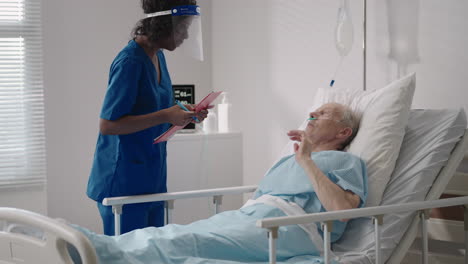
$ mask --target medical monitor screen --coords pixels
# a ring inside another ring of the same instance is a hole
[[[187,85],[173,85],[174,99],[174,103],[176,101],[175,100],[179,100],[182,104],[195,104],[195,87],[192,83]],[[195,125],[194,123],[190,123],[185,127],[184,128],[182,132],[196,131],[195,130]]]

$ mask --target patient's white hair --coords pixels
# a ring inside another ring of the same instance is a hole
[[[352,134],[342,143],[341,148],[341,149],[345,149],[352,141],[355,137],[359,129],[360,119],[360,115],[354,111],[348,106],[342,104],[343,108],[342,118],[340,122],[344,124],[346,126],[351,128],[352,130]]]

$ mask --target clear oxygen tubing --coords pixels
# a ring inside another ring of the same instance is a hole
[[[208,176],[209,170],[208,166],[213,163],[211,162],[207,159],[208,140],[209,134],[204,131],[201,133],[203,133],[201,141],[202,141],[200,155],[200,177],[199,179],[200,189],[207,189],[209,188],[208,183]],[[206,199],[205,197],[207,203],[207,207],[209,210],[211,206],[211,202],[210,198]]]
[[[217,128],[209,132],[202,130],[200,157],[200,177],[199,179],[200,189],[205,189],[212,188],[212,186],[208,186],[209,182],[208,178],[209,174],[213,173],[213,168],[215,163],[211,162],[208,158],[208,150],[210,146],[209,139],[210,135],[218,133],[218,129],[217,127],[218,123],[216,118],[215,122]],[[210,212],[213,205],[212,197],[207,197],[209,198],[204,198],[209,212]],[[215,114],[216,108],[214,107],[208,110],[209,112],[213,111]],[[208,115],[203,122],[203,125],[204,126],[208,124],[204,122],[207,121]],[[213,144],[213,141],[210,142]]]
[[[213,162],[208,161],[208,156],[209,138],[211,134],[218,132],[217,125],[217,120],[207,120],[210,118],[215,118],[212,116],[207,116],[203,122],[203,127],[202,131],[200,157],[200,164],[199,168],[200,174],[199,182],[200,188],[198,189],[205,189],[210,188],[209,183],[208,176],[210,171],[213,167]],[[209,131],[205,130],[205,126],[210,125],[214,125],[207,122],[214,122],[216,128],[210,127]],[[212,206],[212,202],[211,198],[206,199],[207,204],[207,208],[210,208]],[[208,115],[213,114],[215,115],[216,108],[212,108],[207,111],[209,111]]]
[[[329,86],[332,87],[333,87],[333,86],[335,82],[336,76],[342,64],[344,58],[345,57],[341,56],[338,64],[333,75],[332,76]]]

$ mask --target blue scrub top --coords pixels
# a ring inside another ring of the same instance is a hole
[[[125,135],[105,135],[99,134],[96,147],[93,164],[88,183],[87,194],[91,199],[99,202],[108,197],[167,192],[166,181],[167,172],[166,167],[166,142],[153,145],[153,139],[165,132],[171,125],[166,123],[134,133]],[[157,52],[160,68],[160,80],[158,84],[156,69],[150,58],[138,44],[132,40],[117,56],[111,65],[107,92],[104,101],[100,117],[107,120],[116,120],[126,115],[143,115],[170,107],[174,104],[172,86],[164,55],[162,51]]]
[[[274,165],[267,173],[260,183],[258,188],[254,196],[254,199],[262,195],[267,194],[280,197],[287,201],[296,203],[308,213],[322,212],[326,211],[319,199],[307,174],[301,166],[297,162],[294,155],[290,155],[283,158]],[[367,197],[368,191],[367,174],[366,165],[360,158],[350,153],[339,151],[322,151],[318,152],[314,152],[310,155],[317,167],[333,182],[345,190],[351,191],[360,197],[360,202],[359,207],[363,207]],[[347,222],[337,221],[333,221],[333,229],[331,233],[331,241],[333,242],[339,239],[344,231]],[[322,230],[319,228],[318,232],[322,234]]]

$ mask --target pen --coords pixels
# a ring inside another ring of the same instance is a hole
[[[179,102],[181,101],[177,100],[175,101],[177,105],[181,108],[186,111],[190,111],[181,103]],[[196,122],[200,122],[197,117],[192,117],[192,119],[196,121]]]

